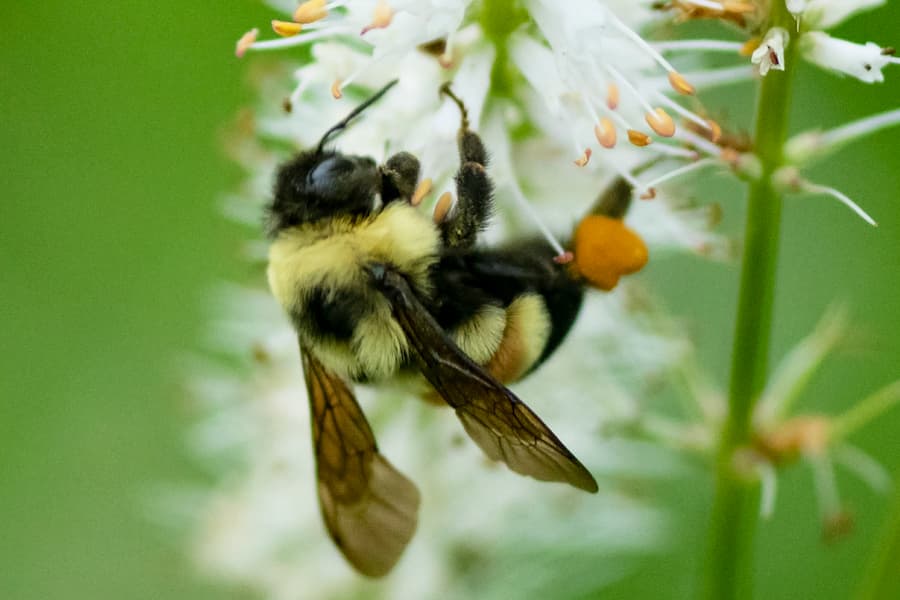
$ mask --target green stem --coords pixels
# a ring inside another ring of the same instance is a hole
[[[900,562],[900,477],[897,477],[895,487],[896,491],[893,509],[889,514],[881,538],[877,544],[857,597],[858,600],[875,600],[900,597],[900,579],[897,575],[897,566]]]
[[[748,203],[741,279],[733,349],[728,414],[721,433],[715,468],[715,484],[706,567],[705,596],[710,599],[725,600],[750,597],[752,592],[753,544],[758,507],[755,488],[735,468],[735,452],[750,442],[754,407],[764,387],[767,369],[780,227],[781,197],[773,182],[773,174],[783,163],[783,148],[787,134],[792,80],[797,54],[797,42],[792,39],[784,54],[784,72],[772,71],[763,79],[757,101],[755,147],[762,166],[761,176],[751,184]],[[790,32],[794,32],[794,22],[782,1],[771,2],[770,27],[781,27]]]

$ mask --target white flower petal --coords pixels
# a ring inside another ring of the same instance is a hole
[[[806,23],[810,26],[821,29],[828,29],[838,24],[859,12],[867,10],[883,5],[886,0],[810,0],[803,15]]]
[[[783,71],[785,67],[784,62],[784,51],[789,41],[790,35],[784,28],[776,27],[769,30],[760,45],[751,55],[751,63],[759,65],[759,71],[761,76],[765,76],[770,69],[780,70]]]
[[[852,76],[866,83],[884,82],[883,68],[889,64],[898,61],[891,56],[886,54],[880,46],[872,42],[864,44],[859,44],[830,36],[823,32],[809,32],[802,37],[802,49],[806,59],[822,67]]]

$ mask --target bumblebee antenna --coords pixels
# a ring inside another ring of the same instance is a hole
[[[325,132],[320,141],[317,147],[316,153],[320,154],[323,150],[324,145],[334,134],[338,133],[348,126],[349,122],[370,106],[376,102],[396,84],[398,83],[398,79],[394,79],[365,101],[348,114],[345,118]]]
[[[465,105],[459,97],[455,95],[451,88],[451,82],[448,81],[441,85],[439,92],[442,95],[446,95],[457,105],[461,112],[462,119],[462,123],[461,127],[463,130],[467,130],[469,125],[468,118],[468,114]]]

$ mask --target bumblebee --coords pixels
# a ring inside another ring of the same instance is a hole
[[[541,480],[564,482],[591,493],[598,489],[595,479],[540,418],[504,386],[532,372],[561,344],[580,310],[585,286],[563,266],[553,261],[555,253],[545,241],[531,239],[493,248],[475,244],[493,209],[493,186],[487,170],[488,154],[479,136],[469,128],[465,107],[447,86],[441,89],[461,108],[462,124],[458,134],[459,168],[455,176],[458,203],[437,223],[412,205],[420,170],[418,159],[406,152],[397,153],[380,165],[370,157],[347,155],[325,147],[330,139],[396,84],[395,80],[350,113],[346,118],[326,132],[315,149],[300,152],[278,169],[268,214],[271,243],[267,275],[270,287],[296,329],[310,404],[320,510],[329,533],[348,561],[362,574],[384,576],[397,561],[416,529],[419,494],[415,486],[380,454],[372,431],[354,396],[351,383],[376,383],[404,377],[421,378],[432,396],[453,408],[468,434],[491,459],[505,462],[513,471]]]

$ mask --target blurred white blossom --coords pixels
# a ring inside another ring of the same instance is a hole
[[[562,486],[538,483],[485,460],[480,450],[467,438],[453,413],[397,392],[357,387],[358,396],[377,435],[380,448],[421,488],[423,498],[418,531],[393,575],[378,583],[356,576],[328,539],[318,512],[308,410],[295,340],[276,304],[265,291],[232,287],[222,290],[220,312],[226,317],[215,326],[217,348],[255,348],[257,358],[249,377],[224,377],[218,371],[196,380],[195,393],[210,416],[193,434],[195,451],[213,461],[231,457],[232,470],[209,499],[196,552],[203,567],[227,580],[261,589],[272,599],[305,598],[342,598],[365,592],[367,597],[466,598],[471,592],[467,586],[479,581],[479,598],[505,598],[511,588],[546,595],[576,585],[590,590],[622,575],[622,566],[661,545],[666,527],[660,512],[608,482],[598,497]],[[602,479],[668,476],[677,465],[662,449],[636,442],[602,441],[598,432],[618,422],[633,419],[638,407],[625,382],[642,381],[646,386],[683,352],[682,342],[632,318],[635,291],[594,298],[585,309],[566,346],[538,375],[514,387]],[[560,572],[579,573],[577,582],[560,583]]]

